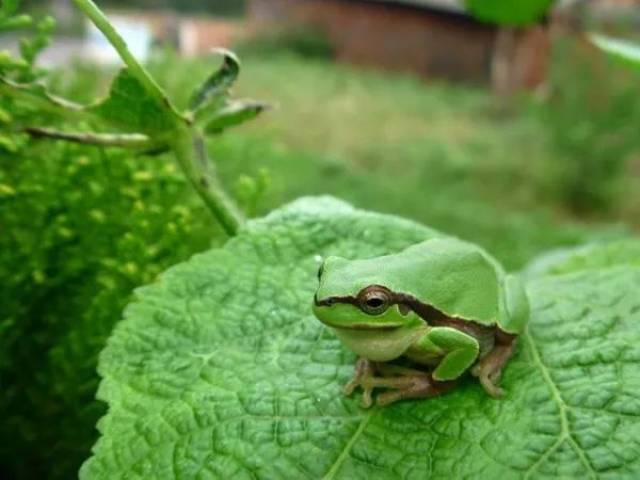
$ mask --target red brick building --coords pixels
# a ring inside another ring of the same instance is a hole
[[[545,81],[549,47],[546,29],[539,26],[523,31],[512,31],[508,51],[504,55],[504,31],[498,36],[499,29],[495,26],[478,22],[466,13],[461,0],[249,0],[249,17],[253,22],[268,26],[309,25],[319,29],[325,33],[335,49],[338,60],[356,64],[417,73],[424,76],[486,83],[492,81],[496,82],[496,75],[508,76],[513,87],[533,88]],[[500,47],[502,61],[496,62]]]

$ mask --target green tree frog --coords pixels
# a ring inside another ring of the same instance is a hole
[[[431,397],[448,391],[466,371],[478,378],[485,391],[494,398],[504,394],[497,385],[503,368],[514,352],[517,337],[525,328],[529,315],[529,305],[525,291],[517,276],[507,274],[496,260],[478,246],[450,237],[436,237],[411,246],[398,253],[369,259],[351,260],[333,256],[325,259],[318,272],[319,284],[313,303],[314,314],[323,323],[333,329],[341,342],[359,356],[353,379],[343,389],[348,396],[359,386],[363,389],[362,403],[366,408],[372,404],[372,392],[375,387],[389,389],[377,397],[378,404],[385,405],[402,399]]]

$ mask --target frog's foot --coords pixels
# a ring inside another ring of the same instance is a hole
[[[362,387],[363,391],[361,404],[365,408],[369,408],[373,403],[372,395],[375,388],[393,389],[393,391],[385,392],[378,396],[377,403],[382,406],[404,399],[417,398],[424,398],[439,395],[451,389],[457,382],[442,382],[434,380],[431,374],[420,370],[377,362],[373,362],[361,357],[356,364],[356,369],[352,380],[344,386],[345,395],[351,395],[357,387]]]
[[[371,398],[373,387],[369,388],[365,387],[365,383],[368,379],[373,378],[375,374],[374,363],[365,358],[359,358],[357,362],[354,375],[350,381],[342,388],[345,395],[350,396],[358,386],[362,386],[364,390],[362,401],[363,406],[368,407],[373,403]]]
[[[499,381],[504,367],[514,352],[516,342],[515,337],[510,337],[506,343],[498,343],[493,350],[480,360],[471,370],[472,375],[478,377],[486,393],[494,398],[498,398],[504,395],[504,391],[496,385]]]
[[[344,386],[343,391],[345,395],[349,396],[354,392],[357,387],[361,387],[363,391],[361,403],[364,408],[369,408],[373,403],[372,393],[375,388],[379,387],[394,388],[392,379],[376,376],[384,364],[371,361],[365,358],[359,358],[356,364],[356,368],[353,378]]]

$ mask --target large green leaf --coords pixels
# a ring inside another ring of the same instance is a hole
[[[540,477],[638,478],[640,468],[640,345],[640,269],[620,266],[538,278],[529,285],[534,312],[529,331],[520,339],[518,353],[507,368],[503,384],[508,393],[503,400],[490,399],[474,381],[467,380],[455,391],[437,399],[404,402],[383,408],[361,409],[357,398],[343,398],[340,387],[351,375],[355,358],[311,315],[310,306],[319,259],[329,253],[355,257],[384,254],[437,233],[396,217],[361,212],[332,199],[303,199],[251,224],[223,248],[211,250],[167,271],[156,284],[141,289],[101,355],[99,397],[109,403],[109,413],[98,423],[102,436],[81,472],[82,479],[103,478],[343,478],[503,478]]]
[[[592,244],[581,247],[556,250],[542,255],[534,259],[529,265],[526,272],[528,277],[547,275],[558,275],[586,270],[597,270],[617,266],[623,266],[640,268],[640,241],[631,238],[619,240]]]

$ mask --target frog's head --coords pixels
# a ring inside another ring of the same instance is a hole
[[[315,295],[313,309],[316,316],[322,323],[337,329],[366,330],[393,330],[406,325],[408,317],[408,309],[399,302],[396,294],[386,286],[380,284],[369,264],[361,261],[351,261],[338,257],[328,257],[319,268],[318,275],[319,285]]]
[[[337,257],[328,257],[318,271],[319,286],[314,298],[313,309],[315,316],[323,323],[332,328],[342,343],[360,356],[376,361],[389,361],[402,355],[420,333],[425,324],[405,303],[402,296],[383,284],[383,277],[377,261],[356,260],[352,261]]]

